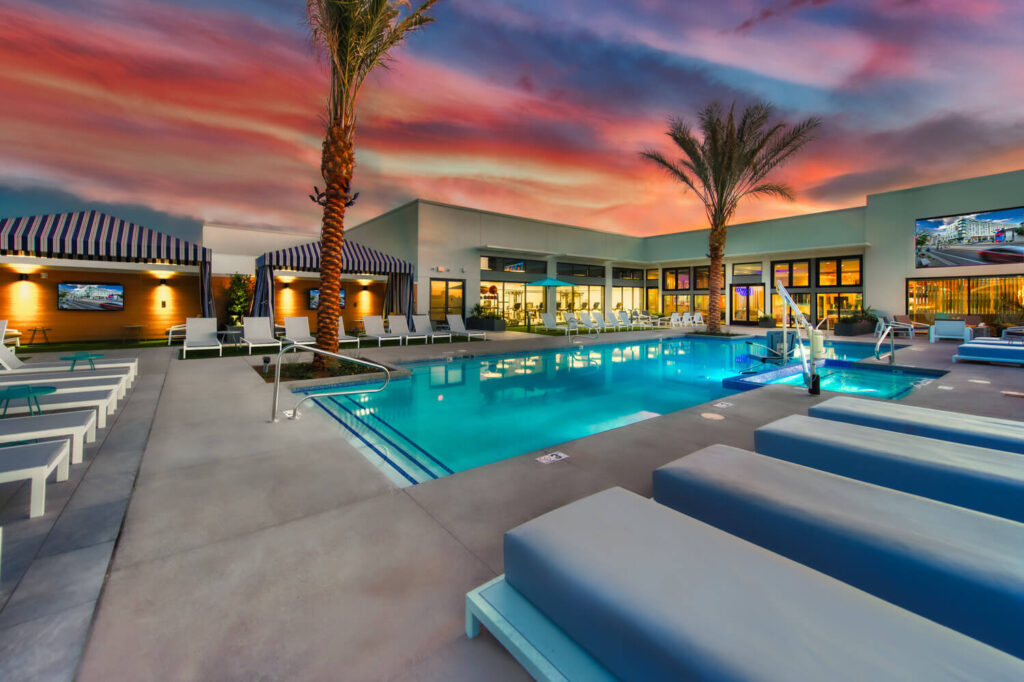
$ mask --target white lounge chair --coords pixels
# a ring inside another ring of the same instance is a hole
[[[182,340],[186,339],[187,321],[186,319],[186,323],[174,325],[168,328],[166,332],[168,344],[168,346],[172,345],[172,341],[177,340]]]
[[[308,318],[304,316],[298,317],[286,317],[284,321],[285,333],[283,341],[289,344],[304,346],[310,346],[315,345],[317,339],[310,334]]]
[[[468,341],[475,337],[486,339],[486,335],[485,331],[469,330],[466,329],[463,318],[459,315],[450,314],[446,316],[450,332],[454,335],[461,336],[465,336]]]
[[[217,336],[217,318],[187,318],[185,326],[185,337],[182,349],[182,357],[187,359],[187,352],[201,350],[217,350],[219,355],[222,356],[222,345]]]
[[[413,315],[413,326],[416,334],[421,334],[427,337],[432,344],[438,339],[447,339],[451,340],[452,336],[450,332],[440,331],[434,331],[431,323],[427,315]]]
[[[11,349],[0,344],[0,364],[4,369],[0,372],[0,376],[46,372],[69,372],[72,364],[68,361],[44,361],[25,363],[18,358]],[[97,369],[127,368],[129,372],[128,377],[128,384],[132,384],[138,372],[138,357],[111,357],[94,359],[93,363]]]
[[[346,343],[355,343],[358,349],[360,346],[360,337],[348,335],[345,330],[343,319],[339,318],[338,337],[339,346]]]
[[[411,339],[423,339],[426,344],[428,338],[426,334],[417,333],[410,330],[408,326],[407,320],[404,314],[394,314],[389,317],[389,331],[394,334],[400,335],[407,346]]]
[[[682,321],[678,312],[672,312],[669,317],[665,318],[665,317],[660,318],[658,322],[660,327],[682,327]]]
[[[379,347],[383,340],[398,340],[401,346],[403,341],[401,335],[390,333],[385,330],[382,316],[367,316],[362,318],[365,332],[363,338],[377,339]]]
[[[0,483],[31,480],[29,518],[35,518],[45,514],[46,489],[46,481],[50,473],[56,470],[56,481],[60,482],[68,480],[69,468],[70,445],[68,440],[63,439],[30,444],[10,446],[2,449],[3,456],[0,460]]]
[[[702,313],[698,311],[693,313],[693,322],[694,326],[707,326],[703,318]]]
[[[605,314],[605,327],[617,331],[625,328],[628,329],[630,325],[624,325],[618,318],[614,312],[610,311]]]
[[[97,410],[97,424],[99,428],[105,428],[107,424],[107,416],[115,413],[117,404],[117,388],[95,388],[91,390],[66,393],[56,393],[33,398],[33,403],[43,411],[56,410],[93,409]],[[11,400],[7,407],[6,414],[11,416],[32,414],[26,399]]]
[[[0,420],[0,443],[14,443],[27,440],[63,438],[70,438],[71,454],[71,464],[82,463],[85,442],[92,442],[96,440],[97,427],[96,410],[78,410],[64,412],[20,417],[10,417]]]
[[[0,374],[0,390],[19,385],[42,385],[57,388],[56,392],[50,395],[109,389],[114,389],[118,400],[124,398],[127,392],[127,375],[94,376],[90,373],[43,373],[27,375],[4,376]]]
[[[567,325],[559,325],[556,320],[555,315],[551,313],[541,313],[541,319],[545,330],[552,331],[564,331],[567,336],[570,334],[570,327]]]
[[[634,324],[630,318],[629,313],[624,310],[619,310],[616,314],[622,328],[633,330],[632,329],[639,325]]]
[[[250,356],[253,348],[268,347],[275,347],[280,349],[282,345],[280,340],[275,337],[274,328],[269,317],[243,317],[243,338],[240,340],[247,345]]]
[[[578,315],[578,319],[580,327],[587,330],[588,334],[592,331],[598,333],[602,330],[595,325],[588,311],[581,311]]]

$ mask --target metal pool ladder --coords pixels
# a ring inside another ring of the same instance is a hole
[[[389,385],[391,378],[390,370],[384,365],[323,350],[315,347],[293,344],[284,347],[279,351],[275,371],[274,390],[271,417],[270,422],[279,422],[278,416],[281,369],[281,361],[284,354],[291,350],[307,351],[366,366],[376,368],[382,371],[385,375],[383,384],[378,387],[370,389],[365,388],[310,394],[306,395],[298,401],[292,409],[283,411],[287,418],[294,421],[300,417],[298,407],[308,400],[325,397],[375,393],[382,391]]]
[[[895,365],[895,342],[893,329],[895,328],[890,324],[886,324],[883,331],[875,345],[874,353],[875,359],[881,359],[880,349],[885,338],[888,337],[890,346],[889,355],[889,365]]]
[[[816,395],[820,393],[820,379],[816,374],[815,344],[821,332],[815,329],[807,320],[781,281],[776,280],[776,290],[784,301],[783,314],[783,358],[788,358],[788,333],[790,315],[792,313],[797,333],[796,341],[802,368],[804,382],[810,394]],[[807,337],[807,346],[806,350],[800,340],[800,333],[802,329]]]

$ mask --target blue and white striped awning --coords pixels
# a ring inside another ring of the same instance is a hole
[[[112,261],[168,263],[182,265],[198,265],[210,260],[209,250],[199,245],[165,234],[95,211],[82,212],[0,219],[0,254],[9,255]]]
[[[342,272],[349,273],[386,274],[413,274],[413,267],[411,263],[346,239],[342,246]],[[321,255],[321,245],[318,241],[264,254],[257,259],[257,267],[270,266],[279,269],[316,272],[320,271]]]

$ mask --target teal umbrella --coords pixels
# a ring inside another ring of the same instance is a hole
[[[527,286],[554,287],[571,287],[574,285],[552,278],[546,278],[544,279],[529,283]],[[526,320],[527,318],[527,330],[530,330],[531,318],[527,310]]]

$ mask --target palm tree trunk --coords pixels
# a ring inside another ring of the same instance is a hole
[[[717,334],[721,332],[721,293],[724,286],[722,265],[726,240],[726,225],[712,225],[709,237],[709,255],[710,259],[709,272],[709,293],[707,329],[709,333]]]
[[[338,329],[341,312],[340,303],[344,217],[354,169],[354,150],[350,128],[335,120],[328,128],[323,145],[322,172],[326,185],[321,240],[320,293],[317,317],[317,348],[334,353],[338,348]],[[314,359],[314,369],[324,369],[327,364],[327,357],[317,354]]]

